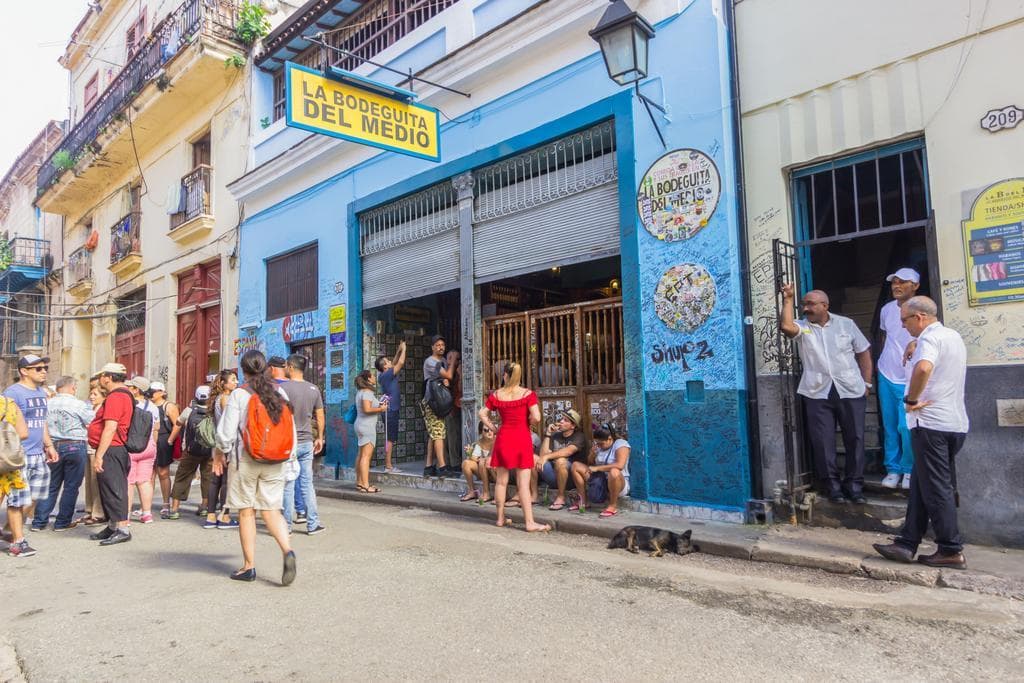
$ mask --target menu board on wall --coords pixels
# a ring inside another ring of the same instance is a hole
[[[1024,178],[1015,178],[996,183],[986,188],[977,195],[962,223],[967,269],[969,304],[973,306],[1024,300]]]

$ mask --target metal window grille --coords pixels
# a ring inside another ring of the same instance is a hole
[[[116,334],[120,335],[145,327],[146,319],[146,289],[142,288],[116,300],[117,309],[116,326]]]
[[[369,210],[359,215],[360,235],[360,255],[365,256],[404,245],[458,228],[459,222],[456,192],[450,181],[445,181],[391,203]]]
[[[927,182],[927,174],[923,141],[915,141],[892,148],[881,149],[794,172],[792,181],[798,231],[798,247],[850,239],[860,234],[885,232],[922,227],[927,224],[930,210]]]
[[[484,221],[524,210],[615,181],[618,176],[615,149],[614,121],[609,120],[588,129],[538,147],[527,152],[491,165],[474,172],[475,191],[474,222]]]

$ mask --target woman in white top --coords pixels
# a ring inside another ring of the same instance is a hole
[[[286,394],[266,378],[267,362],[265,356],[257,350],[249,350],[240,358],[239,365],[247,384],[231,392],[216,431],[216,448],[213,452],[213,472],[219,475],[224,473],[226,464],[229,472],[226,506],[237,511],[244,566],[229,577],[236,581],[255,581],[256,575],[254,560],[256,532],[255,510],[260,511],[266,527],[279,546],[283,555],[282,585],[289,585],[294,581],[296,573],[296,557],[291,548],[286,525],[282,513],[286,462],[273,463],[256,462],[246,449],[242,435],[247,423],[251,395],[258,396],[274,424],[279,424],[288,405]],[[293,420],[292,427],[292,459],[297,441]]]
[[[378,415],[387,411],[387,393],[379,401],[375,395],[376,379],[371,370],[362,370],[355,379],[356,393],[357,418],[354,426],[357,437],[358,453],[355,465],[356,481],[357,490],[364,493],[379,493],[380,489],[369,484],[369,468],[373,453],[376,447]]]
[[[491,502],[490,485],[491,472],[488,468],[491,450],[493,449],[495,433],[493,429],[480,421],[478,425],[478,441],[471,446],[466,447],[467,457],[463,459],[462,470],[467,483],[467,491],[459,500],[465,502],[479,499],[481,503]],[[474,485],[474,476],[480,479],[482,486],[482,492],[478,494]]]
[[[628,462],[630,451],[630,445],[626,440],[618,437],[613,426],[609,423],[604,423],[593,432],[592,447],[586,464],[579,462],[573,463],[572,474],[578,491],[581,497],[581,509],[588,505],[587,494],[587,484],[593,476],[607,477],[608,499],[606,508],[599,515],[605,518],[618,514],[617,502],[620,496],[629,495],[629,477]]]

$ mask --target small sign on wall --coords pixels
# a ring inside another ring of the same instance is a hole
[[[980,126],[991,133],[995,133],[1004,130],[1015,128],[1024,118],[1024,110],[1014,105],[1010,105],[999,109],[994,109],[987,112],[982,118],[980,122]]]

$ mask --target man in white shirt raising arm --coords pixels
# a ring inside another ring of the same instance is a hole
[[[902,305],[901,312],[902,324],[918,342],[909,363],[912,369],[906,395],[904,399],[915,457],[905,524],[892,544],[874,544],[875,550],[889,560],[910,563],[931,521],[938,550],[932,554],[918,556],[919,563],[942,568],[967,569],[961,538],[958,530],[955,455],[963,446],[969,426],[964,399],[966,371],[966,348],[960,334],[937,321],[937,307],[934,301],[925,296],[915,296]]]
[[[815,468],[823,490],[832,502],[843,503],[848,498],[856,504],[865,504],[863,492],[865,408],[873,370],[869,343],[851,318],[830,313],[828,296],[824,291],[814,290],[805,293],[801,303],[804,320],[794,320],[794,288],[792,284],[783,284],[781,289],[783,300],[780,328],[799,348],[803,371],[797,393],[803,397],[808,435],[815,461]],[[841,427],[845,449],[845,473],[840,481],[835,443],[836,424]]]

